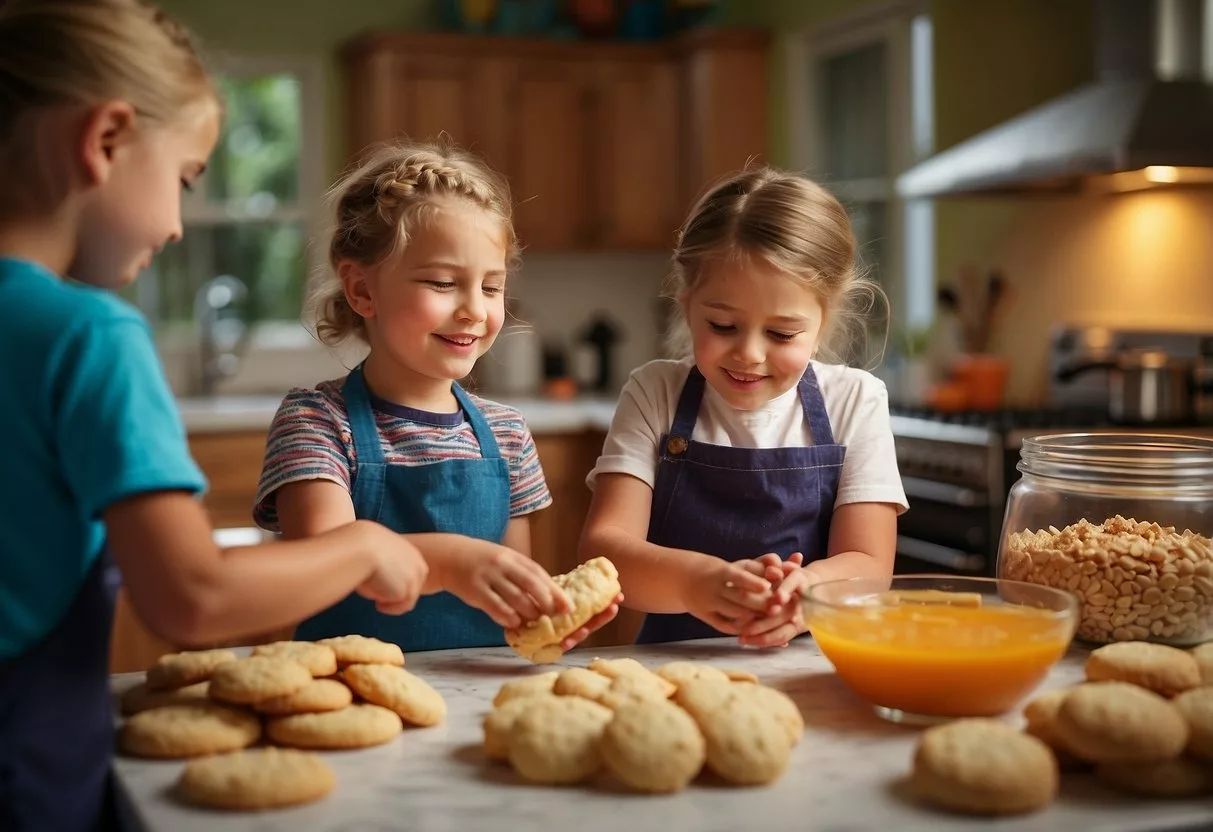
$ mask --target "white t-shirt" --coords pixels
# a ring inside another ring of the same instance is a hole
[[[885,384],[870,373],[842,365],[812,362],[836,443],[847,446],[835,506],[865,501],[897,505],[899,514],[909,508],[896,462]],[[694,360],[654,360],[634,370],[623,389],[601,454],[586,483],[592,490],[598,474],[625,472],[654,487],[661,438],[672,426],[677,404]],[[749,448],[807,447],[814,444],[796,386],[756,410],[740,411],[731,406],[707,383],[691,439],[710,444]]]

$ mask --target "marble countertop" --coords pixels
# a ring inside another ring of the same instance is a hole
[[[223,395],[206,398],[178,398],[178,407],[187,432],[193,434],[267,430],[281,401],[281,396],[259,395]],[[605,431],[609,426],[614,412],[616,400],[591,397],[581,397],[567,401],[539,398],[487,397],[513,407],[521,412],[533,434],[578,432],[590,430]]]
[[[375,749],[325,754],[338,774],[336,792],[316,804],[261,814],[230,815],[187,808],[171,800],[168,793],[183,764],[119,758],[116,765],[119,781],[144,832],[229,832],[409,830],[413,832],[464,830],[579,832],[609,832],[664,829],[732,832],[752,828],[822,832],[881,830],[944,832],[985,828],[1022,831],[1073,830],[1117,832],[1213,828],[1213,803],[1198,800],[1150,801],[1119,796],[1084,775],[1066,775],[1060,797],[1048,810],[1025,817],[994,821],[942,814],[919,807],[906,799],[900,782],[908,772],[918,730],[884,723],[844,688],[810,639],[806,638],[781,651],[763,652],[740,649],[730,640],[575,651],[562,659],[563,666],[585,665],[596,655],[632,655],[651,667],[675,659],[708,661],[756,672],[763,682],[788,692],[803,712],[807,729],[784,776],[770,787],[751,789],[694,784],[678,794],[658,797],[624,794],[591,787],[554,788],[524,785],[507,766],[486,761],[480,753],[482,717],[502,682],[544,669],[526,664],[506,648],[410,654],[407,667],[437,687],[449,705],[449,720],[434,728],[409,730],[393,742]],[[1055,668],[1041,688],[1059,687],[1081,680],[1084,652],[1075,650]],[[138,681],[140,673],[112,677],[116,692]]]

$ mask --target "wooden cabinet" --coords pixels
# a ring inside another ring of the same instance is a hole
[[[215,528],[249,527],[253,525],[253,508],[265,452],[267,433],[263,430],[242,432],[196,434],[189,437],[190,452],[208,480],[208,491],[202,498]]]
[[[660,44],[572,43],[451,35],[382,33],[363,36],[347,46],[343,53],[349,102],[349,151],[358,156],[367,146],[405,136],[421,140],[446,136],[478,153],[510,180],[519,235],[529,251],[668,249],[691,202],[710,181],[767,153],[766,87],[767,35],[755,31],[703,31],[687,38]]]

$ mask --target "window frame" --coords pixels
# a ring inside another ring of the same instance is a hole
[[[830,58],[880,43],[885,45],[888,100],[886,148],[888,154],[885,177],[841,180],[822,175],[822,182],[844,202],[882,202],[887,206],[888,262],[882,264],[891,311],[890,330],[929,325],[934,316],[935,225],[932,201],[906,201],[896,192],[897,175],[933,153],[934,113],[929,111],[929,129],[922,135],[916,131],[912,69],[914,19],[931,13],[930,0],[888,0],[784,36],[785,65],[791,166],[812,176],[826,174],[827,133],[820,93],[821,76],[819,67]],[[919,106],[932,107],[930,98]]]
[[[304,230],[307,277],[326,266],[325,247],[315,245],[327,226],[324,214],[324,196],[326,188],[326,80],[323,62],[318,56],[285,54],[277,55],[252,55],[233,53],[219,53],[211,56],[209,70],[216,76],[249,77],[288,73],[298,78],[300,94],[300,135],[297,197],[290,205],[279,206],[265,215],[234,215],[228,207],[208,200],[204,182],[200,181],[193,191],[183,193],[181,207],[183,234],[202,227],[213,228],[251,222],[301,222]],[[246,365],[263,360],[279,360],[274,351],[320,348],[300,319],[262,320],[252,326],[237,378],[248,369]],[[157,324],[157,343],[167,367],[184,366],[196,352],[198,335],[193,327],[167,327]],[[158,290],[158,281],[144,278],[139,282],[151,284],[137,289],[141,301]],[[191,378],[174,379],[174,387],[190,389],[196,381]]]

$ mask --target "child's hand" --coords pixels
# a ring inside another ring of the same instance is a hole
[[[443,587],[470,605],[482,610],[503,628],[514,628],[545,615],[559,614],[571,610],[571,603],[567,596],[540,565],[527,556],[507,547],[478,540],[469,540],[469,544],[452,553],[443,568],[444,576]]]
[[[794,637],[805,631],[800,597],[804,591],[815,582],[812,572],[800,566],[800,555],[794,555],[777,569],[782,573],[782,577],[774,587],[765,615],[754,620],[741,630],[739,641],[744,645],[757,647],[784,646]]]
[[[711,562],[693,572],[683,589],[683,602],[688,612],[723,633],[737,635],[743,627],[763,614],[767,608],[772,590],[770,582],[763,576],[764,566],[753,560],[730,562],[711,557]]]
[[[615,618],[619,611],[620,606],[624,600],[624,596],[620,593],[606,609],[589,620],[583,627],[566,637],[561,643],[561,649],[567,652],[582,642],[591,634]]]
[[[397,615],[405,613],[413,609],[423,589],[429,570],[427,562],[417,547],[402,536],[377,525],[369,525],[376,537],[371,550],[377,553],[378,565],[372,576],[356,589],[359,594],[375,602],[377,610],[386,614]]]

